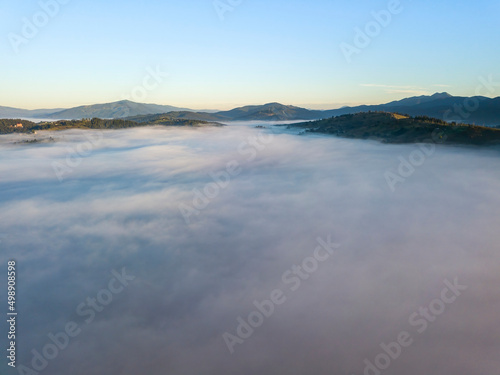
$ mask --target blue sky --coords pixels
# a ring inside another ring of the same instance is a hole
[[[389,11],[391,1],[283,0],[244,0],[238,5],[230,6],[231,0],[219,0],[233,10],[225,12],[223,21],[215,9],[213,0],[133,1],[59,0],[59,10],[44,18],[42,4],[57,0],[1,1],[0,46],[1,89],[0,105],[27,108],[55,108],[116,101],[126,97],[139,98],[144,102],[175,105],[183,107],[224,109],[247,104],[260,104],[273,101],[316,108],[334,108],[345,104],[380,103],[409,96],[447,91],[454,95],[473,95],[481,77],[500,77],[499,22],[500,6],[498,0],[480,0],[473,2],[400,0],[402,11],[392,15],[387,25],[374,30],[369,42],[347,60],[340,47],[343,42],[354,47],[355,27],[364,30],[375,22],[372,12]],[[36,35],[22,34],[26,19],[38,23]],[[151,69],[167,73],[158,81],[147,80],[147,91],[143,83]],[[24,42],[13,48],[12,38],[24,38]]]

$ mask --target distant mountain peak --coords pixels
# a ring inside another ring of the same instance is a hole
[[[437,99],[444,98],[448,98],[452,97],[452,95],[446,92],[441,92],[443,93],[436,93],[431,96],[433,98]]]
[[[139,103],[128,100],[121,100],[114,102],[83,106],[72,108],[49,114],[45,117],[59,119],[73,119],[90,118],[94,117],[106,119],[113,118],[121,118],[140,115],[147,115],[163,113],[174,111],[189,110],[187,109],[164,105]]]
[[[262,106],[263,107],[274,107],[283,108],[292,107],[287,105],[286,105],[276,102],[270,102],[272,103],[267,103]]]

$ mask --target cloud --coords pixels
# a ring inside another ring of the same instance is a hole
[[[365,87],[378,88],[383,89],[387,93],[393,94],[396,93],[416,95],[428,95],[432,93],[428,90],[420,87],[410,86],[397,86],[393,85],[375,84],[362,84],[359,86]]]
[[[236,124],[222,129],[145,128],[109,132],[61,184],[50,167],[53,161],[64,161],[68,152],[86,140],[82,132],[55,133],[59,141],[32,146],[13,145],[10,137],[2,137],[0,149],[2,233],[8,234],[1,241],[0,263],[15,257],[19,265],[19,364],[30,365],[32,348],[39,350],[49,341],[47,334],[61,331],[69,320],[77,322],[83,331],[41,374],[157,374],[186,375],[235,373],[242,374],[363,374],[365,357],[372,361],[381,351],[380,343],[394,341],[402,330],[411,332],[415,340],[386,372],[414,375],[436,371],[455,374],[492,373],[498,368],[498,289],[500,265],[497,253],[500,201],[498,167],[499,150],[439,146],[433,156],[392,194],[384,178],[385,170],[399,166],[399,155],[409,155],[416,147],[314,135],[301,137],[285,129],[278,131],[271,142],[257,151],[253,161],[237,149],[262,130]],[[224,331],[234,333],[239,315],[246,318],[254,308],[253,301],[266,299],[276,287],[286,292],[287,301],[231,355],[222,338]],[[330,236],[342,246],[293,294],[281,278],[283,273],[312,254],[318,237]],[[223,171],[228,161],[238,161],[242,171],[187,225],[178,209],[179,203],[192,204],[194,191],[213,181],[209,173]],[[457,278],[469,288],[419,336],[409,323],[408,316],[440,296],[444,280]],[[107,286],[113,271],[124,268],[137,278],[87,325],[75,308]],[[5,366],[2,373],[15,374]]]

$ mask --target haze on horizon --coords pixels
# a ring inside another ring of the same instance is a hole
[[[430,1],[360,1],[356,2],[320,0],[313,2],[295,0],[245,1],[217,13],[212,0],[203,0],[138,3],[130,0],[101,2],[94,0],[83,2],[58,0],[54,9],[53,0],[23,2],[2,2],[4,17],[0,26],[0,34],[4,36],[0,49],[2,56],[0,67],[4,73],[0,95],[0,105],[28,109],[72,107],[87,104],[113,102],[126,98],[145,103],[165,104],[196,109],[228,109],[243,105],[276,102],[318,109],[328,109],[350,104],[378,104],[411,96],[446,91],[453,95],[473,96],[480,76],[496,75],[500,61],[500,52],[497,48],[499,2],[494,0],[482,0],[474,2]],[[348,59],[340,47],[346,44],[355,46],[356,28],[367,31],[371,28],[373,37]],[[12,43],[13,34],[25,39],[21,44]],[[379,30],[372,24],[379,17]],[[36,25],[34,30],[26,26],[27,22]],[[152,70],[157,77],[147,79]],[[389,19],[383,16],[392,8]],[[147,93],[137,89],[145,86]],[[135,91],[140,97],[130,97]]]

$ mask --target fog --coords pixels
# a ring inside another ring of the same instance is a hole
[[[403,374],[408,375],[441,374],[465,375],[498,373],[500,342],[498,315],[500,308],[500,230],[500,150],[438,145],[391,189],[387,181],[388,170],[397,175],[401,162],[420,149],[415,145],[394,145],[316,135],[298,135],[293,131],[263,123],[265,129],[233,124],[220,128],[197,129],[156,127],[99,132],[72,131],[0,137],[0,262],[4,270],[9,259],[17,260],[18,363],[33,371],[11,369],[2,360],[2,374],[211,375],[232,374],[249,375],[302,375]],[[48,335],[63,332],[70,321],[82,331],[61,346],[52,359],[39,360],[40,372],[33,368],[33,350],[43,354],[43,348],[52,343]],[[273,304],[273,312],[262,318],[246,339],[238,336],[238,326],[258,309],[253,303],[271,299],[272,292],[281,291],[280,304]],[[95,319],[86,323],[91,314],[77,307],[99,295],[113,300],[94,309]],[[130,276],[119,293],[109,293],[111,280],[123,272]],[[433,304],[430,315],[424,326],[419,308]],[[291,279],[293,266],[307,266],[308,271]],[[405,346],[389,345],[406,332]],[[43,142],[32,144],[14,143],[35,137]],[[393,348],[392,357],[385,355],[381,343]],[[2,307],[6,307],[6,287],[0,290]],[[6,343],[6,328],[2,325],[1,341]],[[463,285],[454,294],[448,285]],[[311,257],[324,259],[311,266]]]

